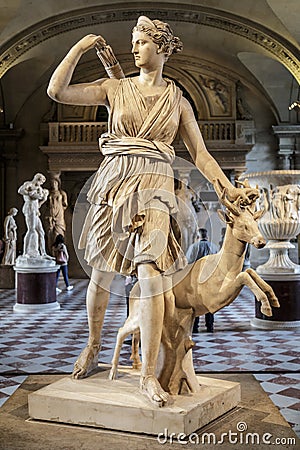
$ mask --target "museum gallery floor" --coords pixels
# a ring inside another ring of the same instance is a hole
[[[200,319],[200,333],[192,335],[196,345],[193,351],[194,363],[197,373],[207,374],[230,373],[252,373],[298,435],[300,428],[300,397],[299,350],[300,332],[293,330],[272,331],[255,329],[250,326],[250,320],[254,314],[254,301],[252,293],[245,287],[238,298],[230,307],[225,308],[215,315],[215,330],[214,334],[205,332],[204,319]],[[0,313],[1,317],[0,350],[0,404],[1,406],[29,375],[46,374],[70,374],[75,360],[87,340],[87,323],[85,307],[85,292],[88,280],[71,280],[75,290],[69,292],[64,291],[57,296],[62,309],[50,313],[38,313],[27,315],[13,312],[15,297],[15,290],[0,290]],[[124,297],[124,280],[118,276],[114,283],[110,304],[106,315],[103,338],[103,347],[100,359],[102,363],[110,363],[113,351],[116,331],[126,318],[126,305]],[[120,364],[125,365],[129,364],[130,346],[124,345],[121,353]]]

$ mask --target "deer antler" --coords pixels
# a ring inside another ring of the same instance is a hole
[[[253,215],[254,220],[258,220],[265,212],[265,211],[264,207],[263,209],[256,211]]]
[[[236,216],[240,215],[240,211],[239,209],[234,203],[230,202],[228,198],[226,197],[227,189],[221,185],[221,183],[219,179],[215,179],[214,182],[214,187],[217,194],[219,198],[221,203],[231,212]]]
[[[240,185],[245,188],[249,188],[251,187],[247,178],[243,181],[236,180],[236,183]]]

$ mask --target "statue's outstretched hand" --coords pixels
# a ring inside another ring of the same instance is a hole
[[[241,205],[246,206],[251,204],[256,201],[259,197],[259,190],[255,188],[248,187],[242,188],[237,188],[233,186],[232,187],[232,188],[227,190],[227,196],[229,200],[233,202],[239,198],[240,198],[240,203]]]
[[[213,181],[214,187],[218,196],[222,203],[222,198],[226,191],[226,197],[228,201],[232,203],[239,199],[239,205],[245,206],[253,204],[259,197],[259,189],[250,187],[247,179],[244,183],[240,183],[244,187],[240,188],[235,187],[232,185],[228,186],[223,186],[220,180],[216,178]]]

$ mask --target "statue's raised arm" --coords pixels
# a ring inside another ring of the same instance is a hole
[[[75,68],[83,54],[97,46],[98,49],[106,46],[105,40],[99,35],[89,34],[80,39],[70,50],[54,72],[50,80],[47,91],[48,95],[54,100],[61,103],[76,105],[107,105],[107,98],[109,86],[114,82],[106,78],[99,79],[89,83],[71,84],[71,81]]]

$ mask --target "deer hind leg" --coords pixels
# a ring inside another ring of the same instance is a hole
[[[245,271],[254,279],[254,280],[263,291],[264,291],[268,298],[271,305],[271,306],[276,307],[280,307],[280,305],[278,299],[275,294],[271,286],[262,279],[253,269],[250,268]]]
[[[130,357],[130,361],[131,359],[133,361],[132,366],[133,369],[141,369],[142,364],[141,363],[139,352],[140,332],[138,329],[136,332],[134,332],[132,339],[132,352]]]
[[[135,318],[134,314],[130,314],[124,324],[118,331],[114,353],[112,361],[112,366],[109,375],[109,380],[113,380],[117,378],[117,371],[118,363],[122,346],[125,339],[129,334],[132,334],[138,331],[137,319]]]
[[[249,287],[254,294],[256,296],[257,300],[261,302],[261,308],[260,308],[262,313],[267,316],[272,316],[272,310],[269,301],[268,297],[263,291],[256,281],[246,272],[242,272],[237,276],[236,281],[241,282],[242,285],[245,285]]]

